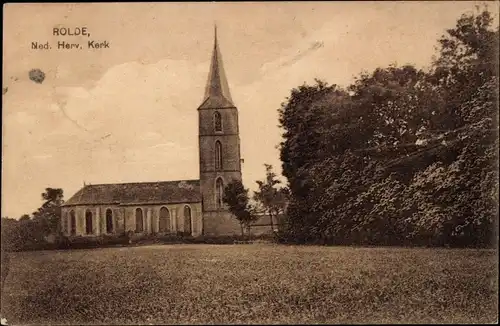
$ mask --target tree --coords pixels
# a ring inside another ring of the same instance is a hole
[[[439,56],[435,59],[431,76],[434,83],[440,85],[449,90],[448,104],[450,108],[455,107],[468,100],[479,87],[490,80],[490,78],[498,76],[499,30],[492,27],[493,19],[492,15],[486,8],[482,10],[478,6],[475,14],[464,14],[458,19],[455,27],[448,30],[439,40]]]
[[[35,212],[33,214],[33,219],[38,225],[43,235],[54,234],[58,234],[60,229],[61,213],[61,206],[64,202],[63,197],[63,190],[60,188],[46,188],[44,193],[41,194],[42,199],[44,202],[40,208]]]
[[[266,169],[266,176],[265,181],[256,181],[260,190],[254,192],[254,200],[262,205],[264,212],[268,214],[271,222],[271,229],[274,233],[274,228],[273,219],[278,217],[279,213],[284,213],[288,202],[288,188],[275,188],[282,182],[277,179],[277,175],[273,171],[272,165],[264,164]]]
[[[253,207],[249,204],[248,189],[245,189],[241,181],[237,180],[233,180],[224,188],[223,202],[229,206],[229,210],[238,221],[240,225],[241,229],[241,234],[244,235],[244,228],[249,228],[251,223],[255,221],[258,217],[255,213]]]
[[[2,250],[7,251],[18,251],[30,248],[39,248],[40,245],[45,243],[45,237],[50,234],[58,235],[60,229],[61,209],[63,202],[63,190],[58,188],[46,188],[44,193],[41,194],[43,202],[42,206],[35,212],[31,218],[28,214],[23,214],[18,220],[10,218],[6,218],[2,217],[2,238]]]
[[[31,219],[31,218],[28,214],[24,214],[20,217],[19,221],[26,221]]]
[[[345,90],[318,80],[314,86],[303,85],[291,91],[291,95],[279,110],[280,124],[284,131],[280,151],[284,174],[290,186],[290,201],[287,213],[287,238],[298,242],[325,241],[332,243],[345,243],[349,242],[379,244],[404,243],[426,243],[436,245],[491,245],[498,214],[495,206],[498,196],[498,27],[492,28],[492,16],[488,11],[462,16],[454,28],[448,30],[440,40],[439,54],[429,71],[419,70],[411,66],[378,68],[370,73],[364,73]]]
[[[439,57],[435,60],[430,79],[440,90],[445,101],[441,110],[442,130],[434,132],[432,136],[446,135],[446,151],[455,153],[455,159],[442,167],[444,171],[443,182],[435,184],[438,189],[442,189],[442,184],[447,184],[450,190],[428,196],[429,200],[444,205],[439,202],[447,201],[446,208],[450,216],[443,233],[447,240],[476,245],[491,245],[498,222],[497,200],[498,178],[498,83],[499,27],[493,27],[493,15],[486,9],[477,7],[477,13],[463,15],[458,19],[455,27],[447,30],[440,40]]]
[[[352,110],[348,109],[352,104],[348,93],[334,85],[331,86],[318,79],[314,85],[302,85],[292,90],[291,94],[281,106],[279,110],[279,122],[283,131],[282,135],[284,139],[280,144],[280,156],[282,163],[282,174],[288,179],[290,199],[287,211],[286,233],[289,241],[306,242],[315,236],[311,229],[317,222],[319,215],[312,211],[316,198],[313,194],[316,186],[310,173],[310,168],[318,162],[322,162],[332,156],[332,152],[342,152],[354,142],[360,139],[348,137],[351,126],[348,122],[344,124],[337,131],[346,135],[341,142],[333,142],[330,138],[333,126],[332,119],[336,118],[343,121],[349,121]]]

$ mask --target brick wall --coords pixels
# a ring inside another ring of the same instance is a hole
[[[241,180],[240,141],[239,137],[238,116],[238,112],[236,108],[228,108],[224,109],[207,109],[199,110],[199,146],[200,168],[200,185],[202,194],[203,212],[204,220],[203,224],[204,228],[204,234],[211,235],[219,235],[240,234],[240,228],[239,224],[231,215],[224,206],[222,210],[218,207],[216,199],[216,180],[221,177],[224,187],[234,179]],[[216,142],[220,142],[222,149],[222,166],[218,171],[216,168]],[[222,122],[222,131],[215,131],[214,116],[215,112],[221,113]]]
[[[217,235],[241,235],[241,229],[239,223],[229,212],[225,211],[219,212],[203,212],[203,219],[204,235],[208,235],[212,236]]]

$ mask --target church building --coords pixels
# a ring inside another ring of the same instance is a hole
[[[68,236],[81,236],[116,235],[130,231],[140,234],[158,234],[181,233],[194,236],[205,235],[227,235],[240,233],[240,227],[237,221],[230,213],[222,200],[224,188],[232,179],[241,180],[240,143],[238,121],[238,111],[232,99],[223,67],[216,31],[210,69],[203,102],[198,108],[199,130],[199,180],[190,180],[86,185],[63,204],[62,209],[61,227],[64,234]]]

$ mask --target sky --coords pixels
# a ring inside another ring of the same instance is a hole
[[[7,90],[2,97],[2,215],[16,218],[33,212],[42,204],[41,193],[48,187],[62,188],[67,200],[86,183],[91,184],[198,179],[198,133],[197,107],[202,103],[213,43],[214,22],[217,24],[219,44],[232,96],[239,111],[243,183],[252,190],[256,188],[255,180],[265,177],[264,163],[272,164],[278,174],[282,171],[277,146],[282,139],[278,124],[278,109],[293,88],[318,78],[331,84],[348,85],[363,71],[371,71],[380,66],[412,64],[422,68],[429,65],[438,39],[464,13],[473,11],[477,2],[458,1],[364,2],[148,3],[4,4],[3,37],[3,88]],[[86,27],[91,36],[53,36],[53,27]],[[38,84],[28,78],[31,69],[39,69],[45,73],[44,82]],[[82,49],[56,49],[59,41],[82,44]],[[89,40],[109,42],[109,48],[87,49]],[[49,43],[53,49],[32,49],[32,42]],[[498,9],[490,4],[490,10]]]

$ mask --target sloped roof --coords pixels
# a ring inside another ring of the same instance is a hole
[[[236,107],[233,103],[223,65],[222,60],[222,56],[219,49],[217,38],[217,30],[215,26],[215,37],[210,70],[205,91],[204,102],[200,105],[199,109],[221,108]]]
[[[121,205],[144,204],[152,204],[185,203],[201,202],[200,184],[199,180],[183,180],[179,181],[152,182],[134,183],[108,184],[90,185],[86,185],[68,200],[62,206],[101,204],[117,204]]]
[[[206,99],[199,108],[199,109],[203,109],[218,108],[216,109],[223,108],[232,108],[236,106],[233,103],[221,96],[211,96]]]

